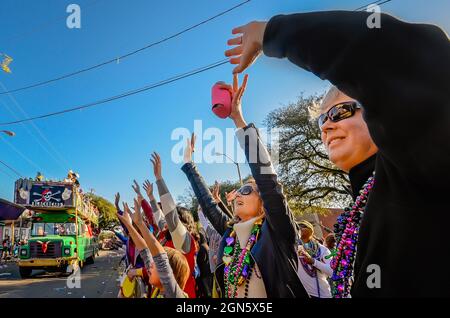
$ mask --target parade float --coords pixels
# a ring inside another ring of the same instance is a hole
[[[15,204],[22,206],[33,212],[31,218],[31,234],[29,240],[20,248],[20,258],[18,263],[21,276],[25,278],[30,277],[33,269],[41,269],[54,272],[70,273],[88,263],[93,263],[98,250],[97,238],[93,233],[94,228],[98,225],[98,210],[90,202],[87,196],[83,195],[78,184],[71,181],[60,182],[23,179],[18,179],[15,184],[15,193],[14,200]]]

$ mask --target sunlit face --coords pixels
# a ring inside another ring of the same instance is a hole
[[[361,109],[357,109],[355,114],[351,117],[337,122],[333,122],[328,119],[321,128],[321,139],[327,151],[330,160],[341,169],[347,172],[352,168],[368,158],[377,152],[377,148],[371,137],[366,123],[363,119]],[[335,96],[324,101],[321,113],[324,113],[336,104],[355,100],[341,92]]]
[[[234,214],[242,220],[240,221],[246,221],[250,219],[261,215],[263,210],[263,206],[262,201],[256,187],[255,183],[248,183],[243,186],[251,186],[253,190],[250,194],[244,195],[238,192],[234,201]]]

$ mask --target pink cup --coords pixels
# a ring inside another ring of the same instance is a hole
[[[226,118],[230,116],[231,112],[231,105],[232,97],[230,91],[226,89],[221,88],[220,85],[225,83],[223,82],[217,82],[212,88],[212,111],[220,118]]]

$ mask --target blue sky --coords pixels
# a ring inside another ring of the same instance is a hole
[[[34,177],[38,170],[51,179],[63,178],[71,168],[79,173],[82,187],[86,190],[94,189],[97,193],[112,201],[115,192],[120,191],[126,201],[132,198],[131,181],[135,179],[153,178],[149,155],[155,149],[163,157],[163,173],[170,189],[176,197],[189,187],[179,165],[170,160],[171,149],[177,143],[169,138],[173,130],[182,126],[192,131],[195,119],[203,119],[203,128],[216,127],[223,131],[228,127],[233,127],[231,121],[217,119],[210,110],[210,87],[218,80],[231,81],[231,65],[225,65],[193,77],[140,94],[89,109],[20,125],[2,127],[16,132],[16,137],[0,137],[0,158],[27,177]],[[3,0],[0,15],[0,51],[13,57],[12,74],[0,73],[0,90],[12,89],[74,71],[121,55],[185,28],[231,7],[241,1],[174,0],[162,1],[133,0],[49,0],[33,1]],[[265,20],[276,14],[334,9],[354,9],[370,2],[361,0],[331,1],[254,0],[234,11],[175,39],[114,64],[45,86],[0,97],[0,122],[59,110],[122,93],[222,59],[232,28],[252,20]],[[269,111],[295,100],[301,93],[309,94],[325,91],[327,84],[286,61],[263,58],[248,70],[249,82],[243,103],[247,119],[260,125]],[[394,0],[382,6],[384,11],[409,21],[435,23],[450,32],[450,2],[446,0]],[[199,164],[201,171],[208,183],[218,180],[237,179],[235,165],[224,164]],[[0,197],[12,200],[15,175],[0,165]],[[66,25],[66,8],[71,2],[81,6],[81,29],[69,29]],[[249,170],[242,165],[244,176]]]

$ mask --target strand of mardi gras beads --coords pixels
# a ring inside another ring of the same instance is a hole
[[[350,281],[353,275],[353,267],[356,251],[360,224],[367,202],[369,194],[373,187],[375,182],[375,174],[373,174],[364,185],[354,203],[351,207],[346,208],[344,213],[338,217],[337,224],[335,224],[335,231],[337,242],[336,255],[331,262],[331,268],[333,269],[332,282],[332,289],[333,297],[338,298],[346,298],[350,293]]]

